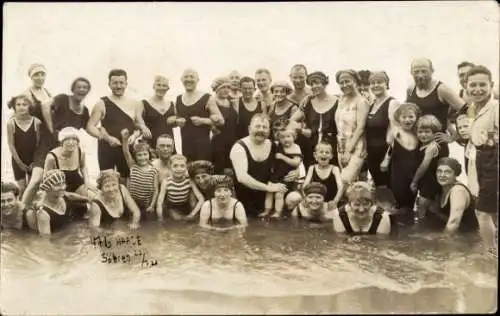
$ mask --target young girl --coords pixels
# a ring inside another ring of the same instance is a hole
[[[8,107],[14,110],[14,114],[7,122],[7,139],[12,158],[12,167],[15,179],[20,190],[21,197],[28,183],[32,168],[32,164],[34,160],[36,148],[38,147],[40,139],[40,129],[41,121],[30,114],[29,110],[32,105],[32,103],[28,97],[23,95],[12,98],[8,103]]]
[[[396,201],[396,208],[399,210],[397,218],[401,221],[406,223],[413,222],[413,208],[417,194],[410,187],[415,173],[418,167],[417,153],[418,149],[418,140],[414,128],[419,115],[420,111],[417,105],[413,103],[404,103],[394,112],[394,117],[396,124],[392,132],[392,143],[388,150],[384,159],[381,164],[381,171],[387,171],[390,163],[390,186]]]
[[[417,137],[420,143],[419,149],[417,152],[417,159],[419,166],[416,171],[410,186],[411,190],[415,193],[419,191],[420,197],[417,204],[417,219],[422,220],[427,210],[440,191],[440,187],[436,178],[436,172],[438,160],[444,156],[440,147],[434,140],[435,133],[442,131],[442,126],[438,119],[432,115],[424,115],[418,119],[416,124],[417,130]]]
[[[290,129],[286,129],[278,132],[279,145],[275,156],[273,170],[270,182],[277,183],[284,183],[284,178],[290,171],[295,170],[299,167],[302,161],[302,155],[300,147],[295,142],[296,135],[294,130]],[[277,192],[276,193],[268,192],[266,194],[265,207],[265,211],[258,216],[262,217],[270,214],[273,204],[274,199],[274,207],[275,213],[271,216],[276,218],[280,217],[283,210],[285,193]],[[292,182],[287,183],[288,191],[294,190],[294,183]]]
[[[152,213],[157,200],[159,183],[158,178],[158,170],[151,164],[149,146],[146,142],[140,141],[136,142],[133,146],[134,157],[130,154],[129,144],[130,132],[125,128],[122,132],[122,147],[124,154],[124,156],[130,169],[130,176],[128,186],[130,194],[139,207],[142,212]]]
[[[326,188],[325,200],[331,208],[336,208],[343,195],[343,187],[344,187],[339,167],[331,164],[331,161],[334,156],[333,148],[331,144],[327,142],[321,142],[316,145],[314,156],[316,164],[309,167],[306,177],[302,187],[306,187],[309,183],[316,182],[323,184]]]
[[[193,219],[199,211],[204,201],[204,197],[194,183],[187,175],[187,157],[177,154],[170,157],[170,165],[171,175],[162,181],[156,207],[157,216],[159,221],[163,221],[164,207],[164,202],[166,197],[166,211],[174,220],[187,219]],[[190,196],[193,192],[197,200],[197,203],[190,213]]]

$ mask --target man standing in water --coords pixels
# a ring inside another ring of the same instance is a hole
[[[170,175],[169,160],[174,152],[174,140],[172,136],[168,134],[163,134],[157,137],[156,144],[156,150],[157,158],[152,161],[152,165],[158,170],[159,180],[159,184],[166,178]]]
[[[199,81],[198,73],[192,69],[188,69],[183,72],[181,79],[185,89],[185,92],[177,97],[175,105],[177,112],[177,126],[181,126],[182,154],[187,158],[188,162],[199,160],[211,160],[212,156],[210,137],[210,133],[212,125],[220,126],[224,124],[224,120],[213,96],[207,93],[197,90],[197,85]]]
[[[238,102],[240,97],[242,96],[241,89],[240,85],[241,75],[238,71],[234,70],[229,74],[229,78],[231,85],[229,96],[229,99],[233,107],[237,112],[238,110]]]
[[[270,90],[270,86],[272,81],[271,74],[269,70],[264,68],[256,69],[255,75],[255,79],[258,90],[255,96],[256,100],[261,102],[263,109],[264,113],[268,113],[271,106],[273,102],[273,96]]]
[[[266,192],[280,192],[285,193],[287,189],[286,185],[282,183],[273,183],[269,182],[271,176],[273,163],[275,152],[272,142],[269,138],[270,128],[270,123],[268,117],[263,114],[255,114],[250,122],[249,131],[249,136],[243,138],[236,142],[231,149],[230,156],[236,177],[236,193],[237,197],[243,204],[249,217],[257,217],[259,213],[264,210],[264,205]]]
[[[291,69],[289,77],[293,85],[294,89],[292,93],[288,97],[289,100],[296,105],[299,106],[306,96],[311,95],[311,90],[306,86],[307,70],[306,66],[299,64],[295,64]]]
[[[434,71],[432,63],[428,58],[417,58],[412,61],[411,66],[411,73],[414,79],[414,84],[407,89],[407,98],[406,102],[414,103],[418,105],[421,111],[421,115],[434,115],[440,122],[443,128],[442,132],[436,133],[436,139],[443,147],[443,155],[448,157],[449,153],[448,144],[454,141],[456,137],[456,132],[453,126],[449,122],[449,117],[450,107],[454,113],[458,113],[465,104],[465,101],[458,96],[451,88],[432,78],[433,71]],[[445,133],[448,129],[449,133]]]
[[[135,128],[134,119],[136,108],[140,105],[138,101],[125,96],[125,91],[127,87],[127,74],[125,70],[119,69],[114,69],[109,72],[108,79],[108,85],[111,90],[111,95],[102,97],[99,101],[93,108],[87,127],[88,133],[98,139],[98,160],[100,170],[115,169],[120,173],[122,182],[129,176],[129,169],[125,160],[120,141],[121,137],[121,131],[126,128],[132,134]],[[101,123],[101,129],[96,126]]]

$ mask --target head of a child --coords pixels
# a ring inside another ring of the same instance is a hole
[[[18,95],[20,96],[13,97],[8,103],[8,108],[13,109],[14,113],[19,116],[22,115],[27,115],[29,114],[29,110],[32,105],[32,102],[27,96],[23,95]]]
[[[407,131],[411,131],[414,127],[417,120],[420,115],[420,109],[416,104],[412,103],[402,103],[394,113],[394,118],[396,122],[400,125],[403,130]]]
[[[424,115],[418,119],[416,124],[417,132],[417,137],[421,144],[425,144],[430,143],[434,138],[435,133],[442,131],[442,125],[437,118],[433,115]]]
[[[294,143],[296,135],[295,131],[291,128],[286,128],[284,129],[279,131],[278,134],[278,138],[280,145],[284,148],[290,148]]]
[[[175,154],[170,157],[170,169],[174,178],[179,179],[183,178],[187,176],[187,158],[184,156],[179,154]]]
[[[156,141],[156,152],[158,156],[161,160],[168,160],[173,153],[174,151],[174,140],[171,135],[165,134],[159,135]]]
[[[328,165],[333,158],[334,157],[333,148],[331,144],[323,141],[317,144],[315,148],[314,157],[316,161],[320,166],[324,166]]]
[[[471,137],[470,136],[471,127],[473,119],[468,116],[465,114],[460,114],[456,119],[456,124],[457,130],[459,137],[463,140],[467,140]]]
[[[142,166],[143,166],[147,165],[150,161],[150,149],[148,143],[147,143],[143,141],[137,141],[133,146],[134,159],[137,165]]]

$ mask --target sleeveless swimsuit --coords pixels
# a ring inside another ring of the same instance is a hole
[[[224,170],[233,167],[229,158],[230,151],[236,139],[237,120],[238,120],[236,111],[231,106],[227,107],[217,105],[225,121],[224,126],[218,126],[217,128],[219,132],[212,137],[211,142],[213,154],[212,157],[212,161],[214,165],[214,170],[215,174],[222,174]]]
[[[120,185],[120,193],[122,204],[123,212],[121,216],[119,217],[113,217],[109,212],[107,208],[102,201],[98,200],[97,199],[96,203],[101,211],[101,225],[108,225],[119,219],[124,218],[128,218],[130,214],[130,212],[126,206],[125,202],[124,201],[122,190]]]
[[[252,118],[255,114],[263,112],[262,107],[261,101],[257,101],[257,106],[255,110],[254,111],[250,111],[245,107],[243,102],[243,98],[239,98],[238,113],[237,134],[237,138],[240,139],[245,137],[249,135],[249,133],[248,129]]]
[[[15,119],[12,119],[14,124],[15,131],[14,132],[14,146],[16,150],[21,161],[27,165],[29,165],[33,162],[35,157],[35,153],[37,149],[37,134],[35,128],[35,121],[36,120],[32,119],[30,126],[26,131],[22,130],[18,125]],[[16,181],[22,180],[26,178],[26,172],[20,168],[13,158],[11,158],[12,166],[14,177]]]
[[[334,173],[333,172],[333,166],[328,176],[326,179],[321,178],[318,174],[316,168],[318,167],[314,166],[313,167],[313,172],[311,180],[311,182],[318,182],[322,184],[327,188],[327,192],[325,196],[325,201],[329,201],[333,200],[338,192],[338,190],[336,178]]]
[[[152,136],[150,142],[150,146],[155,149],[156,145],[156,140],[160,135],[165,134],[173,136],[172,125],[168,125],[166,121],[168,117],[175,116],[175,105],[171,102],[168,110],[163,114],[162,114],[151,105],[146,99],[142,101],[144,107],[143,118],[146,126],[150,129]]]
[[[369,229],[367,232],[359,231],[354,231],[348,216],[345,206],[341,206],[338,211],[341,221],[345,229],[345,233],[352,236],[367,235],[374,235],[376,234],[381,221],[384,210],[378,207],[373,215],[372,221]]]
[[[80,148],[78,148],[79,166],[76,168],[72,170],[67,170],[61,169],[57,155],[53,152],[49,152],[53,157],[56,165],[56,169],[60,169],[65,175],[67,188],[66,187],[66,191],[71,192],[76,192],[79,187],[84,184],[84,180],[80,170],[81,166],[82,153]]]
[[[242,202],[236,201],[233,207],[233,215],[231,219],[227,219],[223,217],[216,219],[213,218],[213,208],[212,201],[210,198],[209,202],[210,208],[210,212],[208,222],[209,220],[210,225],[215,226],[222,227],[226,227],[233,226],[238,224],[238,222],[236,218],[236,208],[237,204]]]

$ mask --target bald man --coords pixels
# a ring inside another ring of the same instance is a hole
[[[182,73],[181,80],[186,92],[177,97],[175,105],[177,112],[177,125],[181,127],[182,153],[189,161],[202,160],[211,161],[212,157],[210,138],[210,131],[213,124],[220,126],[224,124],[224,120],[215,102],[215,99],[207,93],[197,90],[197,85],[199,81],[198,73],[193,69],[187,69]]]
[[[436,139],[441,145],[445,156],[449,155],[448,143],[453,142],[456,138],[456,132],[454,126],[450,122],[451,117],[462,109],[466,103],[463,99],[461,99],[455,91],[441,82],[433,79],[433,74],[434,70],[431,60],[427,58],[416,58],[411,63],[411,73],[415,82],[407,89],[407,102],[411,102],[417,104],[421,111],[421,115],[433,115],[439,120],[442,125],[442,132],[436,134]],[[454,112],[451,116],[449,112]]]
[[[229,96],[229,101],[230,99],[231,104],[236,111],[238,111],[238,101],[241,96],[242,96],[241,91],[240,83],[241,75],[238,71],[234,70],[228,75],[231,85]]]

